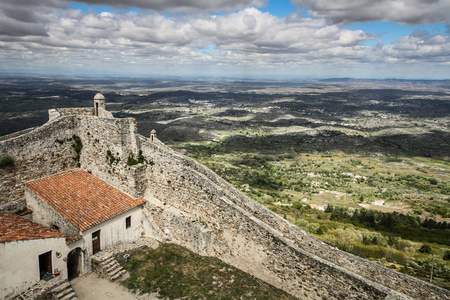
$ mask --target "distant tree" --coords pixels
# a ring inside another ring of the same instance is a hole
[[[427,245],[428,244],[423,244],[419,249],[418,251],[422,253],[431,253],[432,250],[431,246]]]
[[[325,212],[329,213],[333,212],[334,207],[332,206],[334,205],[328,204],[325,210]]]
[[[443,257],[444,260],[450,260],[450,249],[446,249],[448,250],[445,250]]]

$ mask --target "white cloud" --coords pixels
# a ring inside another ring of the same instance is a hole
[[[430,24],[450,21],[450,1],[446,0],[356,0],[292,0],[293,4],[300,7],[309,7],[312,11],[312,15],[324,17],[332,19],[336,23],[345,22],[349,23],[356,22],[385,21],[396,22],[410,25],[421,24]]]
[[[189,0],[129,0],[125,1],[121,0],[80,0],[76,2],[85,3],[89,5],[105,5],[126,8],[134,7],[144,9],[150,9],[158,11],[172,11],[181,12],[204,11],[212,12],[231,11],[253,6],[262,7],[267,4],[268,0]]]
[[[85,72],[102,70],[158,73],[227,72],[252,74],[275,73],[293,74],[300,72],[308,72],[312,75],[336,68],[343,70],[368,69],[371,63],[378,68],[393,69],[392,65],[439,64],[441,69],[446,68],[450,51],[450,42],[447,36],[418,31],[411,35],[400,38],[394,45],[383,45],[382,40],[374,47],[364,46],[373,36],[360,30],[350,30],[337,23],[333,24],[323,17],[303,17],[298,14],[292,14],[284,18],[280,18],[252,7],[233,12],[210,15],[206,13],[198,13],[168,16],[163,13],[149,10],[138,12],[113,11],[97,13],[93,11],[87,13],[61,6],[62,1],[47,0],[48,7],[38,5],[28,12],[20,10],[36,2],[22,0],[13,13],[14,2],[9,0],[0,4],[0,69],[18,68],[65,69]],[[223,1],[213,5],[246,5],[252,1]],[[208,6],[211,1],[192,1],[187,3],[192,6]],[[336,10],[346,1],[337,1],[329,8]],[[166,5],[175,5],[175,0]],[[328,71],[329,76],[337,76]],[[351,9],[354,4],[347,4]]]

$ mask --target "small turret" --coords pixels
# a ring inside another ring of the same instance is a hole
[[[156,139],[156,131],[157,130],[153,129],[150,134],[150,140],[153,141]]]
[[[105,98],[101,93],[97,93],[94,97],[94,115],[97,116],[99,115],[99,109],[101,109],[105,110]]]

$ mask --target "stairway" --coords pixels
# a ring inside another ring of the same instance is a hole
[[[112,281],[113,281],[119,278],[124,274],[126,273],[126,272],[113,256],[109,256],[107,257],[101,261],[97,262],[98,267],[94,268],[94,271],[103,277],[104,277]]]
[[[67,281],[64,281],[60,283],[62,284],[56,285],[56,286],[52,288],[51,292],[55,297],[56,299],[61,300],[78,300],[78,298],[72,288],[71,284]]]

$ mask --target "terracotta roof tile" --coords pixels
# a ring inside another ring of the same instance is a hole
[[[114,217],[146,202],[144,198],[135,199],[85,171],[80,169],[77,169],[29,182],[25,184],[42,199],[48,203],[66,219],[77,228],[84,231],[96,225]]]
[[[65,235],[57,231],[50,228],[33,222],[27,219],[21,217],[14,214],[4,213],[0,213],[0,243],[10,242],[14,241],[31,240],[51,238],[61,238],[65,237]]]
[[[81,239],[82,239],[82,235],[81,234],[77,234],[66,238],[66,244],[68,245],[77,241]]]

